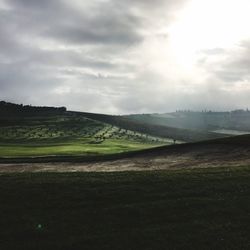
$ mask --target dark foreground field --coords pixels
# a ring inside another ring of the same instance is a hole
[[[0,181],[0,249],[6,250],[23,249],[54,249],[76,250],[83,249],[100,250],[105,249],[109,250],[148,249],[156,250],[173,249],[250,249],[250,167],[200,169],[172,171],[108,173],[41,173],[1,174]]]

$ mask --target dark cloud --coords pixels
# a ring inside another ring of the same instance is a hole
[[[30,34],[28,35],[39,36],[43,38],[59,40],[60,42],[70,44],[101,44],[124,45],[129,45],[142,40],[142,38],[138,32],[140,25],[140,19],[129,12],[123,11],[125,10],[117,7],[118,4],[113,4],[113,1],[103,3],[88,9],[89,8],[78,10],[69,6],[65,2],[57,0],[51,1],[41,1],[23,0],[19,1],[15,0],[10,0],[10,6],[13,8],[8,19],[16,26],[16,30],[20,28],[23,32],[27,32]]]
[[[167,44],[168,40],[167,28],[176,18],[176,13],[190,0],[74,0],[70,1],[62,0],[0,0],[0,99],[40,105],[65,105],[71,109],[109,113],[162,112],[188,106],[192,108],[199,107],[202,102],[209,106],[215,105],[210,99],[214,96],[221,100],[229,93],[221,90],[228,84],[232,85],[238,81],[249,80],[250,52],[250,43],[246,41],[240,45],[240,50],[234,51],[218,48],[207,50],[201,52],[201,59],[198,66],[204,70],[208,76],[199,86],[189,80],[183,81],[181,74],[176,70],[169,52],[161,51],[160,43]],[[211,89],[210,81],[217,82]],[[227,99],[232,103],[236,100],[231,97]],[[161,65],[163,59],[168,62]],[[3,1],[5,7],[1,8]]]

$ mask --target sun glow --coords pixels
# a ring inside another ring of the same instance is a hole
[[[191,68],[199,58],[199,53],[203,50],[219,48],[230,48],[236,46],[241,41],[248,38],[250,34],[248,26],[250,22],[250,17],[249,13],[250,9],[250,0],[211,0],[207,1],[203,0],[192,0],[188,6],[178,15],[177,20],[170,28],[168,31],[170,40],[171,47],[176,56],[177,60],[182,67]]]

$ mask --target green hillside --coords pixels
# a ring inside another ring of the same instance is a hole
[[[0,121],[0,157],[19,157],[64,156],[81,156],[109,154],[119,153],[143,149],[163,145],[172,144],[174,140],[149,135],[126,129],[110,124],[104,122],[91,119],[81,114],[75,114],[53,108],[49,109],[43,108],[34,109],[32,106],[32,113],[19,107],[11,106],[10,110],[1,108],[0,112],[1,116]]]
[[[122,128],[131,130],[147,134],[164,138],[170,138],[173,140],[178,140],[188,142],[193,142],[211,139],[221,138],[227,136],[227,135],[221,133],[217,133],[213,132],[196,129],[186,129],[175,127],[173,127],[154,122],[152,118],[152,122],[145,119],[145,115],[125,116],[115,116],[100,114],[74,112],[71,113],[84,115],[86,117],[100,121],[118,126]]]
[[[194,142],[224,137],[227,135],[196,129],[186,129],[175,127],[167,126],[158,122],[154,122],[152,116],[143,115],[129,116],[116,116],[100,114],[67,111],[65,107],[40,107],[26,106],[3,102],[0,102],[0,157],[17,158],[33,157],[66,156],[89,156],[113,154],[127,152],[165,145],[177,144],[185,142]],[[157,121],[163,121],[161,117]]]

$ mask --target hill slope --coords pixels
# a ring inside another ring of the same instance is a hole
[[[133,151],[163,145],[172,144],[174,140],[152,136],[123,128],[97,120],[89,118],[81,114],[67,112],[65,108],[42,107],[35,107],[18,105],[0,102],[0,157],[10,158],[27,157],[70,156],[77,156],[102,155]]]
[[[153,125],[156,125],[172,127],[186,129],[199,130],[204,132],[207,131],[215,131],[222,133],[235,135],[239,134],[250,133],[250,112],[242,110],[235,110],[237,111],[225,112],[211,112],[213,111],[205,112],[179,111],[171,113],[161,114],[141,114],[124,116],[124,117],[137,122]]]
[[[174,140],[178,140],[188,142],[192,142],[205,140],[225,137],[227,135],[206,131],[199,130],[185,129],[167,126],[160,125],[137,120],[133,119],[129,116],[116,116],[100,114],[96,114],[83,112],[71,112],[69,113],[81,115],[88,118],[100,121],[120,127],[126,129],[152,135],[152,136],[156,136],[166,138],[171,138]]]
[[[0,157],[5,158],[26,158],[47,157],[47,159],[55,158],[61,161],[70,157],[91,156],[107,155],[140,150],[165,145],[179,144],[185,142],[193,142],[224,137],[226,135],[205,131],[176,128],[139,122],[124,116],[116,116],[100,114],[67,111],[64,107],[57,108],[53,107],[37,107],[18,105],[4,102],[0,102]]]
[[[53,161],[57,162],[57,159],[33,159],[33,162],[39,162],[41,163],[26,164],[17,164],[23,162],[28,162],[24,159],[20,159],[13,163],[0,159],[1,163],[5,163],[0,166],[0,172],[23,171],[57,171],[61,172],[80,171],[130,171],[153,170],[179,169],[186,168],[198,168],[232,166],[246,166],[250,165],[250,136],[247,135],[229,138],[219,139],[194,143],[191,143],[153,148],[135,152],[131,152],[115,155],[111,155],[106,157],[74,158],[66,158],[61,160],[69,163],[48,163]]]

